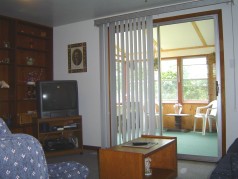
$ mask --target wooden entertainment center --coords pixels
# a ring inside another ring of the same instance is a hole
[[[49,118],[45,119],[38,119],[36,112],[36,81],[41,80],[53,80],[53,28],[13,18],[2,16],[0,16],[0,81],[3,81],[9,84],[9,88],[0,88],[0,117],[3,118],[13,133],[24,133],[32,135],[39,139],[45,149],[45,142],[56,139],[69,139],[75,140],[76,147],[69,149],[53,151],[46,151],[46,155],[59,155],[68,153],[82,153],[83,149],[82,130],[82,116]],[[44,125],[48,126],[47,130],[43,129]]]
[[[40,141],[45,150],[45,154],[48,156],[52,156],[70,154],[82,153],[83,152],[83,148],[82,127],[82,116],[80,115],[78,116],[67,117],[47,118],[34,118],[33,121],[33,127],[34,125],[33,133],[36,138]],[[52,143],[53,142],[49,140],[57,141],[56,140],[64,139],[68,140],[70,139],[75,140],[72,142],[75,142],[75,147],[67,149],[51,150],[53,151],[47,150],[46,149],[46,142],[47,140],[51,142]]]
[[[53,57],[52,53],[53,45],[53,29],[50,27],[40,25],[8,17],[0,16],[0,81],[4,81],[11,87],[7,88],[0,88],[0,115],[8,124],[12,132],[32,134],[32,117],[36,116],[36,107],[35,84],[36,80],[52,80],[53,62]]]

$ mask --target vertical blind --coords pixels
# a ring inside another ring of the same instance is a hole
[[[102,116],[103,120],[102,127],[104,132],[102,137],[107,138],[110,133],[110,145],[111,145],[115,145],[138,137],[142,134],[155,134],[155,120],[154,111],[155,107],[154,100],[154,76],[153,43],[153,29],[152,16],[149,16],[126,20],[123,20],[101,25],[100,28],[101,39],[100,37],[101,55],[101,64],[104,70],[101,74],[101,80],[103,80],[103,99],[102,106],[106,113]],[[108,139],[104,144],[107,146],[109,145]],[[104,124],[110,124],[109,126]]]

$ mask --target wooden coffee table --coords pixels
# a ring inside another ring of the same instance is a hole
[[[100,179],[133,179],[156,178],[164,178],[162,179],[171,178],[177,178],[177,141],[176,137],[154,136],[143,135],[139,138],[135,139],[129,142],[143,142],[154,143],[151,147],[147,148],[142,146],[129,146],[125,144],[119,145],[106,149],[99,149],[99,159]],[[151,163],[152,175],[148,176],[145,175],[145,162],[144,162],[147,157],[151,158]]]

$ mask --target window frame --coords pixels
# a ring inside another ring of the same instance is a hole
[[[177,79],[177,85],[178,99],[176,100],[163,100],[163,97],[162,99],[162,103],[191,103],[208,103],[210,96],[209,89],[208,90],[208,98],[205,100],[184,100],[183,95],[183,62],[182,64],[183,59],[192,58],[194,58],[205,57],[207,62],[208,73],[210,73],[212,72],[208,72],[212,69],[210,67],[209,69],[208,56],[207,54],[199,54],[201,55],[187,56],[174,57],[166,58],[162,58],[161,61],[164,60],[176,59],[177,61]],[[208,89],[209,87],[209,84],[212,79],[209,78],[209,74],[207,75]],[[162,79],[161,80],[162,82]]]

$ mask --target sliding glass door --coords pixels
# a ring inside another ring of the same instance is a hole
[[[155,97],[160,107],[160,117],[157,122],[163,127],[157,129],[157,135],[176,136],[178,140],[178,150],[179,158],[200,160],[207,161],[216,161],[221,155],[221,130],[219,129],[221,112],[220,110],[220,94],[217,87],[220,82],[220,67],[219,50],[218,23],[217,16],[213,15],[171,21],[155,24],[153,31],[155,63],[154,65],[155,93]],[[181,113],[177,110],[181,108]],[[208,106],[212,101],[212,105]]]

